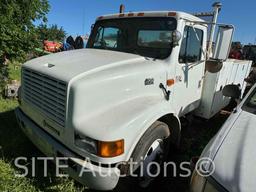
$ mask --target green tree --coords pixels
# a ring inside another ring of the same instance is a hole
[[[8,59],[17,58],[24,58],[25,54],[34,49],[38,44],[36,29],[35,24],[34,26],[34,21],[39,20],[47,21],[46,16],[49,10],[48,0],[0,0],[1,4],[0,5],[0,56],[3,60],[3,56],[7,56]]]
[[[5,68],[3,64],[6,59],[24,59],[27,53],[28,53],[36,47],[38,46],[38,39],[35,26],[34,21],[38,20],[47,21],[46,16],[49,10],[49,5],[48,0],[0,0],[0,72],[4,70],[6,74]],[[4,79],[5,75],[0,74],[0,87],[3,87]]]
[[[39,38],[41,41],[46,40],[57,41],[61,41],[59,42],[63,41],[66,35],[66,33],[62,27],[58,28],[59,27],[55,24],[56,25],[52,25],[48,27],[47,24],[40,24],[37,28],[37,33],[38,31]]]

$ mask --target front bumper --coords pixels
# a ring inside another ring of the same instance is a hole
[[[79,182],[87,186],[92,189],[101,190],[110,190],[114,189],[118,182],[120,173],[119,169],[115,167],[105,167],[97,166],[93,164],[84,158],[82,158],[75,154],[67,148],[60,143],[54,139],[37,125],[29,118],[18,108],[15,111],[15,112],[19,125],[23,131],[28,137],[46,156],[51,157],[67,157],[68,167],[63,170],[70,176]]]

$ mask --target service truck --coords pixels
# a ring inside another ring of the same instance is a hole
[[[21,128],[36,146],[45,154],[52,157],[67,157],[68,166],[65,170],[71,177],[93,189],[104,190],[110,190],[119,185],[120,175],[124,174],[129,178],[133,172],[143,172],[136,183],[144,187],[148,185],[152,179],[145,168],[140,169],[142,162],[144,167],[153,162],[162,163],[167,155],[171,144],[179,145],[181,128],[180,117],[191,114],[207,119],[211,118],[230,102],[222,94],[222,88],[227,84],[238,84],[241,89],[245,88],[244,78],[248,75],[251,67],[251,61],[228,60],[228,55],[234,29],[232,25],[217,23],[217,16],[220,10],[220,3],[215,3],[212,21],[206,21],[192,14],[176,11],[166,11],[132,12],[101,16],[97,18],[88,41],[87,48],[83,49],[52,54],[34,59],[27,62],[22,66],[22,85],[20,91],[19,106],[16,111],[16,115]],[[139,163],[134,166],[129,165],[130,160]]]

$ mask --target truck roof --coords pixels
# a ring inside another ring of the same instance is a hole
[[[186,19],[190,21],[204,22],[204,20],[203,20],[198,17],[194,16],[194,15],[183,12],[177,11],[143,11],[141,12],[133,12],[121,13],[105,15],[101,16],[97,18],[97,22],[99,20],[111,19],[122,18],[141,17],[170,17],[181,18]]]

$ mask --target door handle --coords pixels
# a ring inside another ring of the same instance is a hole
[[[166,101],[167,99],[167,102],[170,98],[170,92],[171,94],[170,90],[166,91],[168,90],[164,87],[163,83],[160,83],[159,88],[161,88],[164,92]]]

